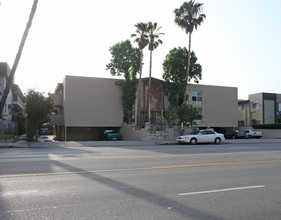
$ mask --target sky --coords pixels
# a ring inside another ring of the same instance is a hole
[[[38,7],[15,76],[15,81],[25,93],[30,89],[46,93],[53,93],[58,83],[62,83],[65,75],[112,78],[106,67],[111,57],[109,48],[119,42],[129,39],[136,48],[138,46],[130,36],[136,29],[134,25],[140,22],[157,22],[164,34],[161,38],[164,42],[153,53],[152,77],[162,79],[163,71],[162,64],[169,51],[176,47],[188,47],[188,35],[174,23],[174,9],[180,7],[184,0],[145,0],[141,1],[131,0],[107,0],[103,1],[83,0],[39,0]],[[201,84],[223,86],[238,87],[238,99],[247,99],[249,94],[264,92],[273,93],[281,93],[280,81],[281,69],[280,60],[281,42],[281,0],[199,0],[195,2],[203,3],[203,12],[206,16],[206,20],[193,32],[191,48],[195,53],[203,69]],[[34,0],[1,0],[0,11],[0,62],[6,62],[12,67],[28,18]],[[147,48],[144,52],[144,59],[143,76],[147,78],[149,71],[149,52]]]

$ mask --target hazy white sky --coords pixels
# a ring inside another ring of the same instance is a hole
[[[101,77],[112,77],[104,67],[110,60],[109,48],[116,43],[129,39],[131,34],[135,32],[135,24],[139,22],[157,22],[165,34],[162,38],[163,44],[158,47],[153,54],[153,64],[152,77],[162,79],[162,64],[169,51],[176,47],[188,47],[188,36],[174,22],[174,9],[179,8],[184,1],[180,0],[167,1],[159,0],[145,0],[141,1],[131,0],[107,0],[103,1],[85,0],[39,0],[37,11],[14,79],[24,92],[31,88],[43,92],[54,92],[56,85],[62,81],[65,75],[71,75]],[[248,94],[263,92],[281,93],[280,81],[281,68],[280,64],[281,38],[281,0],[202,0],[197,2],[204,3],[203,10],[207,17],[205,21],[192,36],[192,47],[203,69],[203,79],[200,84],[238,87],[238,98],[247,99]],[[1,0],[0,11],[0,26],[1,30],[0,43],[0,62],[8,62],[11,68],[34,0]],[[149,64],[148,60],[149,54],[146,49],[144,64],[144,76],[148,76]]]

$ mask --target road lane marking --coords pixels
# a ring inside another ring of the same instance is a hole
[[[146,167],[140,168],[132,168],[114,169],[102,170],[82,171],[75,171],[63,172],[43,173],[37,173],[17,174],[12,174],[0,175],[0,178],[17,177],[39,176],[54,175],[58,175],[77,174],[98,173],[114,172],[131,171],[153,170],[162,169],[180,168],[195,167],[215,166],[230,165],[248,164],[269,163],[280,163],[281,161],[281,160],[272,160],[268,161],[255,161],[235,162],[224,162],[212,163],[192,164],[177,165],[161,166]]]
[[[99,160],[118,159],[145,159],[164,158],[184,157],[188,157],[207,156],[211,156],[230,155],[251,154],[255,154],[274,153],[281,153],[281,151],[261,151],[257,152],[242,152],[222,153],[216,153],[196,154],[187,154],[173,155],[169,155],[141,156],[137,156],[131,157],[129,156],[125,157],[119,156],[121,157],[98,157],[100,158],[94,157],[86,157],[88,158],[82,157],[84,158],[79,157],[63,158],[55,157],[47,159],[41,159],[43,160],[38,159],[34,160],[27,160],[29,159],[23,160],[22,159],[16,160],[12,160],[0,161],[0,165],[2,163],[10,163],[29,162],[43,162],[62,161],[81,160]]]
[[[263,188],[266,186],[264,185],[259,185],[257,186],[238,187],[236,188],[220,189],[216,190],[204,191],[195,192],[185,193],[181,193],[178,195],[183,196],[190,195],[205,194],[211,193],[222,192],[230,191],[243,190],[248,189]]]

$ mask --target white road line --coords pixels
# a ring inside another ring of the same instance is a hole
[[[186,193],[182,193],[178,195],[182,196],[189,195],[204,194],[211,193],[222,192],[229,191],[242,190],[247,189],[262,188],[266,186],[264,185],[259,185],[257,186],[240,187],[234,188],[222,189],[214,190],[206,191],[194,192]]]

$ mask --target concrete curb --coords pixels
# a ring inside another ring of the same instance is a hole
[[[58,142],[60,141],[50,142],[48,141],[44,142],[40,141],[36,142],[28,142],[24,140],[20,140],[15,142],[10,142],[0,143],[0,148],[56,148],[63,147],[61,148],[76,147],[108,147],[131,146],[150,146],[173,145],[177,145],[177,142],[174,140],[169,140],[163,141],[159,140],[151,141],[80,141]],[[233,140],[228,138],[223,144],[251,144],[272,143],[276,143],[281,144],[281,139],[237,139]]]
[[[17,142],[12,142],[2,143],[0,144],[0,148],[28,148],[30,147],[28,143],[25,141],[19,141]]]

